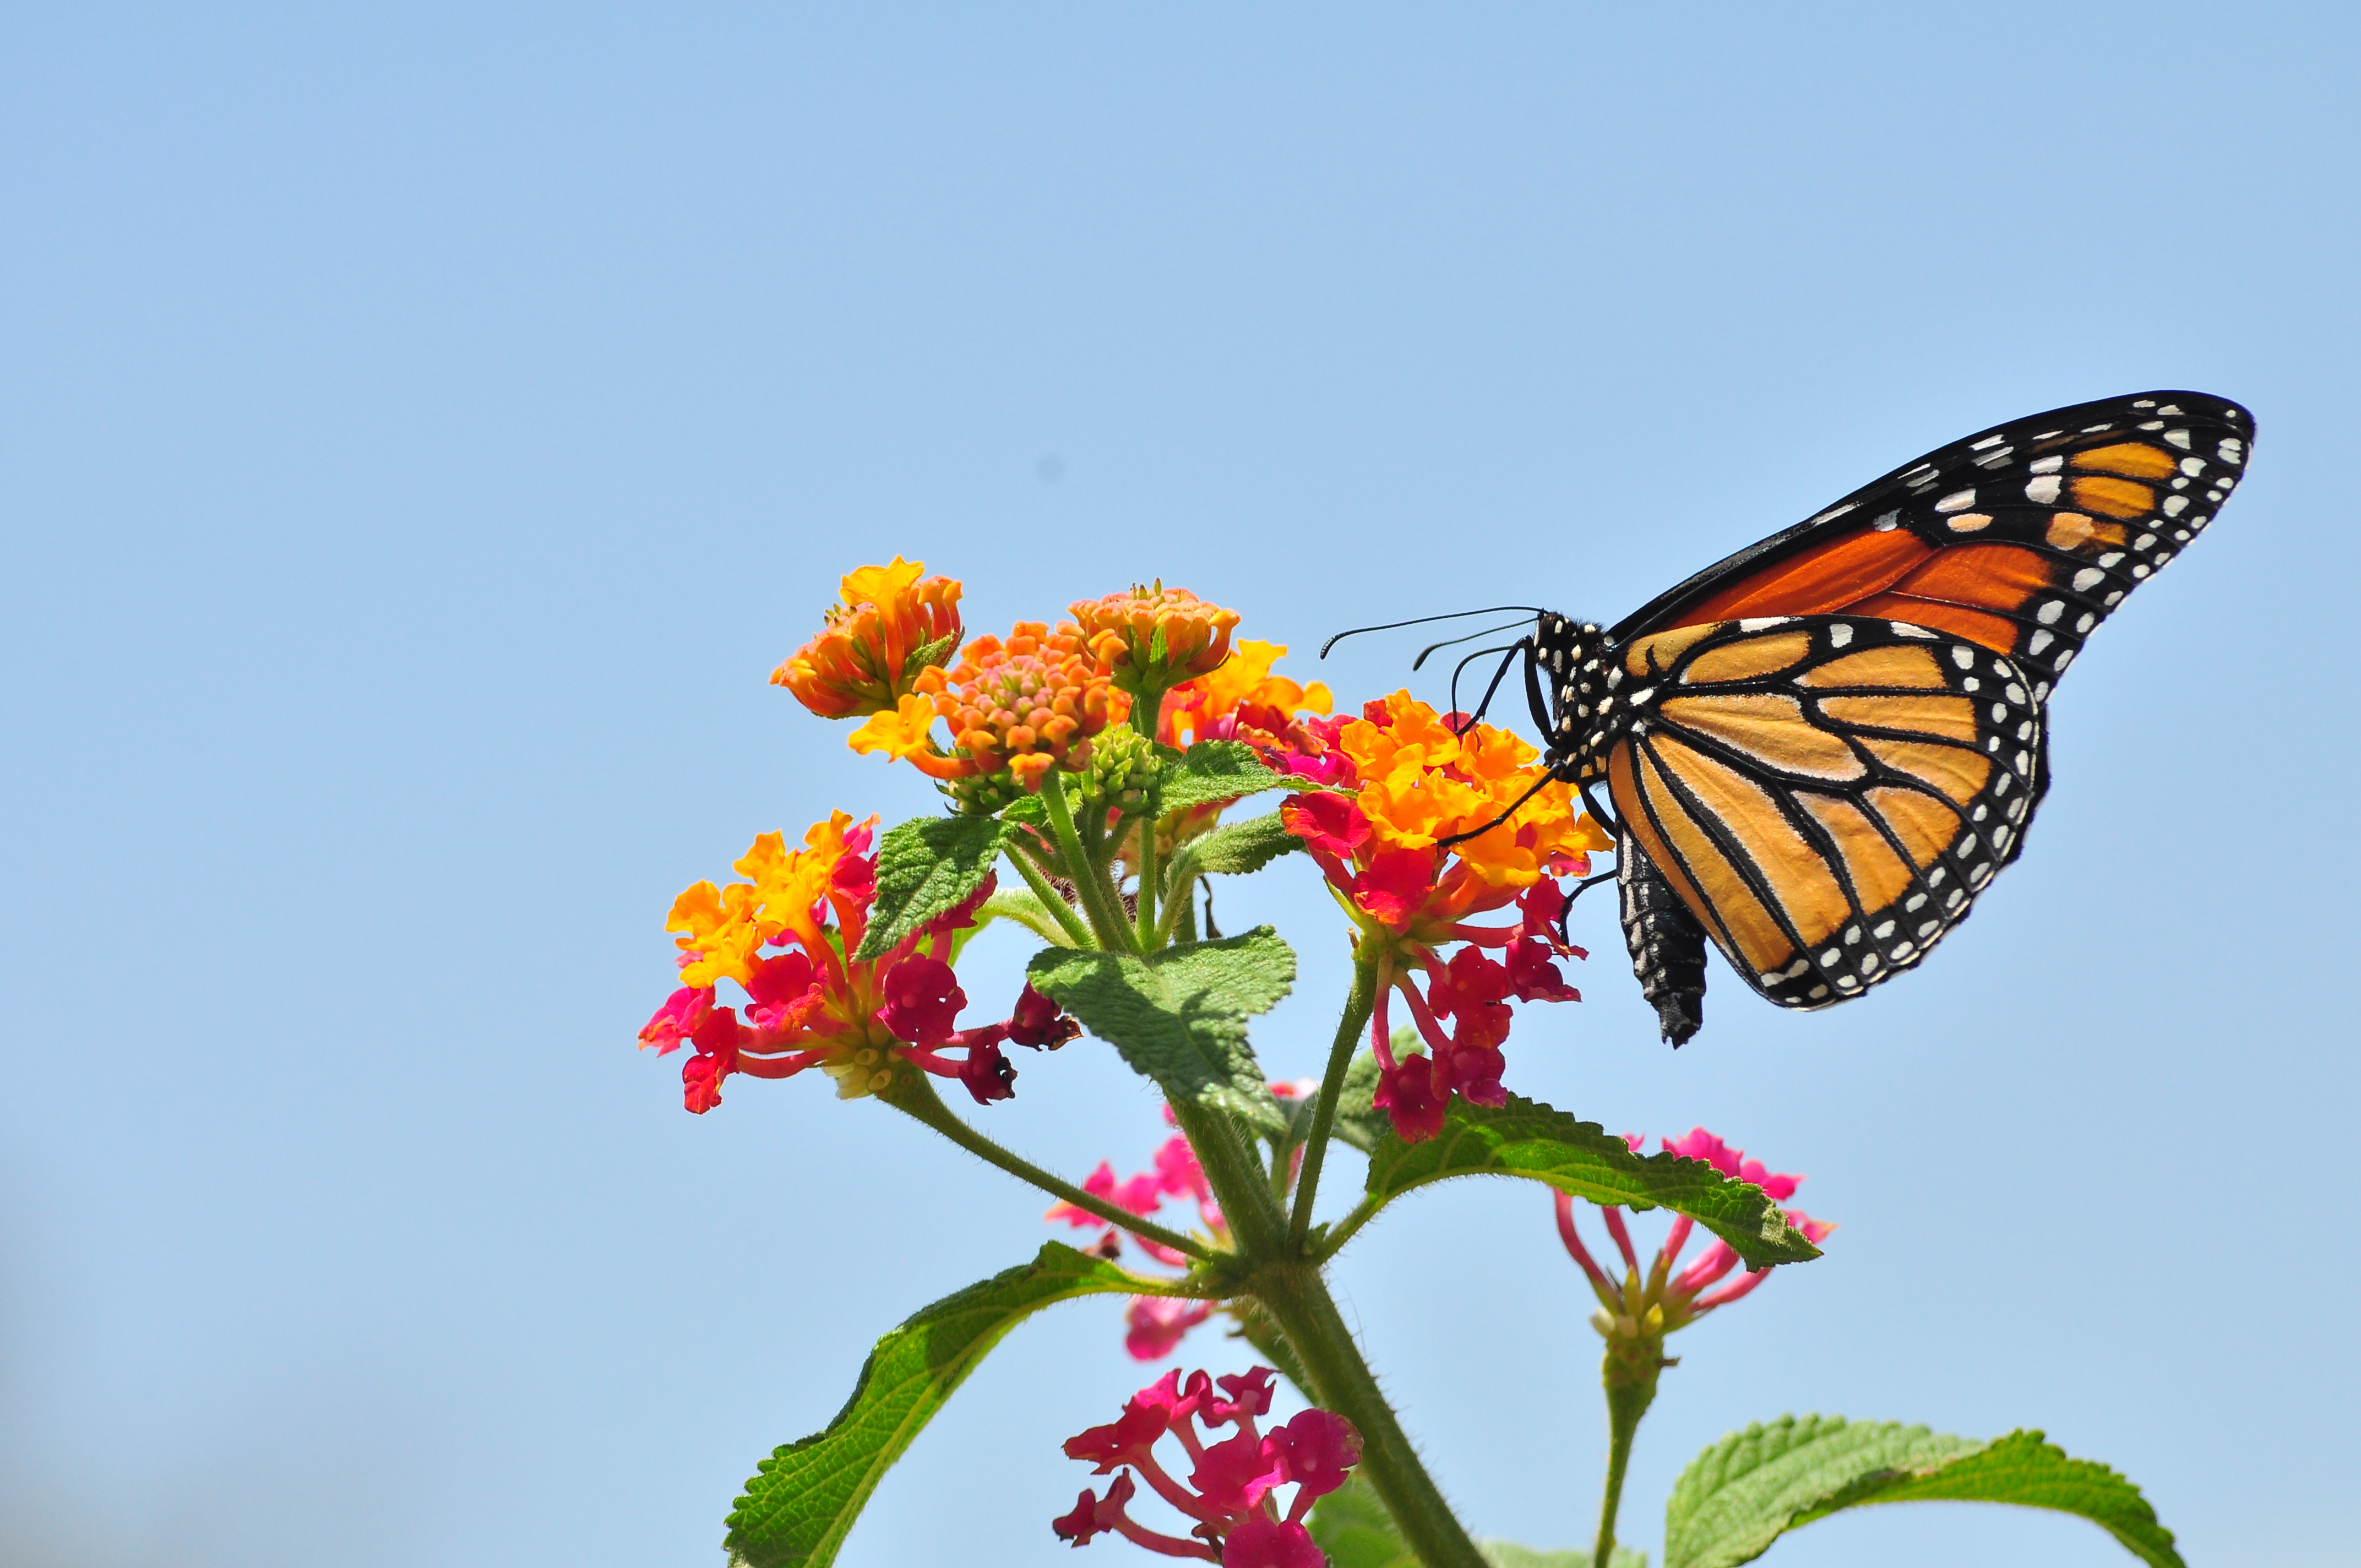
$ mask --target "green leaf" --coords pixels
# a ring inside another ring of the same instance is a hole
[[[1038,954],[1027,968],[1034,987],[1054,999],[1173,1099],[1212,1105],[1243,1116],[1258,1127],[1283,1134],[1288,1123],[1271,1096],[1246,1038],[1246,1019],[1267,1011],[1291,990],[1296,957],[1269,927],[1219,940],[1175,946],[1148,956],[1055,949]]]
[[[1007,828],[995,818],[964,815],[917,818],[895,826],[879,842],[876,871],[877,893],[870,925],[854,958],[870,960],[883,956],[928,922],[958,905],[975,891],[995,866]]]
[[[1161,749],[1162,767],[1159,774],[1160,809],[1167,814],[1194,806],[1233,800],[1279,787],[1306,789],[1317,787],[1308,782],[1273,769],[1262,762],[1250,744],[1234,740],[1200,741],[1179,754],[1169,748]]]
[[[1642,1157],[1599,1126],[1512,1093],[1499,1109],[1455,1102],[1440,1135],[1411,1146],[1389,1132],[1370,1156],[1367,1191],[1379,1206],[1414,1188],[1445,1178],[1497,1174],[1530,1179],[1596,1203],[1638,1208],[1662,1206],[1690,1216],[1731,1245],[1751,1267],[1808,1260],[1821,1255],[1759,1187],[1723,1176],[1708,1163],[1666,1153]]]
[[[961,641],[961,633],[954,632],[942,638],[922,644],[906,658],[904,668],[907,673],[943,663]]]
[[[1188,843],[1199,872],[1229,874],[1251,873],[1278,857],[1301,849],[1303,841],[1285,828],[1276,812],[1234,823],[1223,823]]]
[[[1849,1507],[1916,1500],[1985,1501],[2053,1509],[2092,1519],[2153,1568],[2184,1568],[2172,1541],[2136,1486],[2103,1464],[2070,1458],[2036,1431],[2020,1431],[1989,1442],[1934,1433],[1928,1428],[1889,1422],[1849,1422],[1839,1417],[1789,1417],[1730,1435],[1699,1455],[1681,1476],[1666,1508],[1666,1568],[1730,1568],[1759,1557],[1784,1532]]]
[[[1389,1513],[1372,1487],[1356,1476],[1315,1503],[1305,1523],[1316,1545],[1327,1555],[1331,1568],[1419,1568],[1418,1560],[1398,1534]]]
[[[1416,1557],[1401,1540],[1389,1514],[1373,1489],[1356,1476],[1316,1504],[1305,1523],[1315,1542],[1327,1556],[1332,1568],[1419,1568]],[[1568,1551],[1542,1552],[1508,1541],[1480,1541],[1477,1549],[1492,1568],[1589,1568],[1592,1552]],[[1646,1556],[1619,1544],[1612,1554],[1612,1568],[1646,1568]]]
[[[1034,1260],[939,1300],[886,1334],[875,1346],[847,1404],[823,1431],[776,1450],[750,1479],[728,1518],[725,1543],[734,1563],[752,1568],[821,1568],[832,1562],[877,1483],[969,1373],[1021,1320],[1055,1302],[1094,1294],[1192,1296],[1200,1292],[1182,1282],[1144,1278],[1055,1242],[1045,1245]]]

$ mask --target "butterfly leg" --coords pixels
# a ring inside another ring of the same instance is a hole
[[[1620,897],[1620,917],[1635,972],[1645,998],[1657,1009],[1663,1037],[1676,1047],[1692,1038],[1701,1025],[1705,975],[1706,932],[1690,911],[1631,836],[1619,837],[1617,877]]]

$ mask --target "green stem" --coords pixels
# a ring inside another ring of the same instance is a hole
[[[1238,1324],[1238,1332],[1265,1362],[1283,1375],[1308,1402],[1314,1401],[1310,1376],[1269,1314],[1257,1299],[1243,1295],[1229,1301],[1227,1310]]]
[[[1319,1405],[1348,1419],[1362,1436],[1361,1469],[1381,1498],[1408,1545],[1424,1568],[1488,1568],[1484,1558],[1455,1519],[1400,1426],[1327,1289],[1316,1265],[1287,1262],[1258,1271],[1251,1286],[1300,1359]]]
[[[1263,1171],[1227,1113],[1186,1102],[1174,1103],[1174,1113],[1206,1174],[1243,1257],[1253,1270],[1243,1289],[1268,1316],[1308,1381],[1298,1383],[1323,1406],[1351,1421],[1363,1439],[1362,1468],[1424,1568],[1487,1568],[1484,1560],[1454,1517],[1400,1428],[1326,1288],[1318,1266],[1282,1252],[1288,1220]]]
[[[1610,1337],[1602,1372],[1610,1422],[1610,1450],[1594,1556],[1594,1568],[1609,1568],[1616,1546],[1614,1530],[1629,1461],[1636,1431],[1655,1394],[1663,1361],[1661,1338],[1642,1332],[1635,1335],[1618,1334]]]
[[[1160,929],[1156,917],[1158,887],[1158,859],[1157,838],[1160,801],[1160,780],[1149,784],[1143,813],[1137,823],[1139,840],[1135,927],[1135,939],[1142,952],[1156,950]]]
[[[1121,953],[1137,950],[1128,925],[1100,866],[1083,847],[1063,793],[1061,782],[1054,773],[1044,780],[1040,793],[1057,840],[1100,948]]]
[[[1066,898],[1059,893],[1035,863],[1030,851],[1012,844],[1009,857],[1030,887],[1078,948],[1092,948],[1097,946],[1092,932]]]
[[[1154,743],[1157,739],[1156,732],[1160,720],[1160,705],[1165,693],[1163,688],[1136,694],[1127,720],[1134,730]]]
[[[1036,1167],[967,1124],[946,1106],[923,1073],[906,1066],[896,1079],[906,1077],[879,1097],[990,1164],[1074,1206],[1099,1216],[1125,1231],[1154,1241],[1202,1261],[1211,1261],[1216,1255],[1201,1241],[1148,1221]]]
[[[1288,1239],[1288,1255],[1300,1257],[1310,1228],[1315,1197],[1345,1080],[1356,1048],[1373,1010],[1377,987],[1376,969],[1368,963],[1356,962],[1352,987],[1332,1046],[1306,1145],[1301,1173],[1298,1182]]]
[[[1378,1212],[1382,1205],[1377,1199],[1365,1197],[1354,1209],[1326,1231],[1313,1257],[1317,1261],[1323,1261],[1335,1255],[1356,1233]]]

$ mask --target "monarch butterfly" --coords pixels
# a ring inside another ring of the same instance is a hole
[[[2048,782],[2046,699],[2097,624],[2207,526],[2235,487],[2251,451],[2254,418],[2241,406],[2203,393],[2157,391],[2085,403],[2025,418],[1939,448],[1676,586],[1608,630],[1546,610],[1504,658],[1491,690],[1521,655],[1529,706],[1548,738],[1548,775],[1574,784],[1616,834],[1621,925],[1642,989],[1675,1047],[1699,1029],[1708,938],[1752,989],[1779,1006],[1812,1010],[1849,999],[1919,963],[2016,854]],[[1603,781],[1615,806],[1610,817],[1589,792]]]

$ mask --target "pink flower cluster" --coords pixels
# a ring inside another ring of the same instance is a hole
[[[1116,1475],[1103,1497],[1085,1486],[1072,1511],[1052,1522],[1056,1535],[1077,1547],[1111,1531],[1159,1554],[1214,1562],[1227,1568],[1323,1568],[1326,1562],[1302,1521],[1315,1501],[1343,1485],[1362,1453],[1359,1434],[1345,1418],[1319,1409],[1307,1409],[1265,1433],[1257,1423],[1270,1409],[1274,1371],[1257,1366],[1246,1374],[1211,1377],[1201,1370],[1184,1377],[1177,1368],[1131,1398],[1117,1421],[1085,1431],[1064,1443],[1068,1456],[1095,1464],[1094,1475]],[[1150,1530],[1129,1518],[1128,1506],[1137,1494],[1136,1476],[1194,1522],[1185,1539]],[[1167,1435],[1177,1439],[1192,1467],[1185,1485],[1166,1470],[1153,1449]],[[1297,1489],[1283,1514],[1275,1489],[1290,1484]],[[1234,1427],[1230,1437],[1209,1442],[1212,1429]]]
[[[1555,1203],[1558,1232],[1569,1254],[1584,1270],[1609,1319],[1630,1313],[1634,1306],[1662,1308],[1661,1332],[1669,1332],[1747,1295],[1769,1277],[1769,1268],[1748,1271],[1737,1280],[1710,1290],[1741,1265],[1740,1255],[1719,1238],[1675,1277],[1673,1272],[1694,1228],[1688,1216],[1675,1216],[1650,1267],[1643,1271],[1620,1207],[1600,1205],[1601,1217],[1627,1267],[1626,1283],[1615,1282],[1588,1252],[1576,1226],[1573,1199],[1559,1192]],[[1777,1202],[1792,1197],[1804,1177],[1773,1172],[1700,1126],[1678,1140],[1659,1139],[1663,1150],[1708,1163],[1725,1176],[1753,1183]],[[1834,1223],[1815,1220],[1797,1208],[1783,1210],[1786,1221],[1817,1245],[1837,1228]],[[1635,1153],[1644,1141],[1642,1135],[1625,1135]]]

